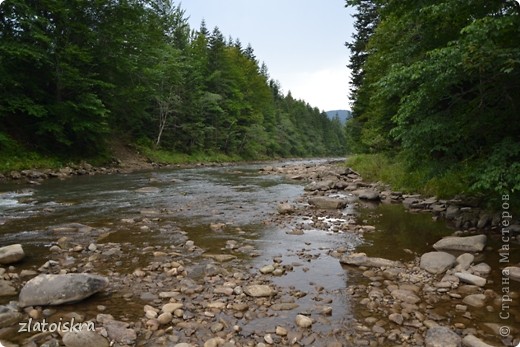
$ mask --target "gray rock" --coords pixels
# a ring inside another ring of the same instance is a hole
[[[358,195],[359,199],[365,200],[374,201],[380,200],[380,196],[379,192],[371,190],[357,190],[359,191],[354,191],[353,194]]]
[[[455,264],[456,258],[452,255],[448,253],[444,252],[430,252],[422,255],[420,261],[420,267],[425,270],[433,274],[438,274],[442,273],[451,268]]]
[[[481,287],[485,286],[486,282],[487,282],[486,279],[472,274],[464,272],[456,272],[454,275],[460,279],[460,281],[468,284],[475,285]]]
[[[277,210],[279,214],[291,214],[295,212],[295,209],[293,205],[285,202],[286,203],[281,203],[277,205]]]
[[[160,192],[160,189],[157,187],[144,187],[134,190],[139,193],[156,193]]]
[[[397,313],[393,313],[389,315],[388,319],[393,322],[399,325],[402,325],[404,320],[404,318],[401,314]]]
[[[0,248],[0,264],[4,265],[14,263],[19,261],[23,259],[25,256],[23,249],[20,243],[7,246],[3,247]]]
[[[274,289],[267,285],[251,285],[244,288],[244,293],[252,297],[268,297],[276,295],[276,291]]]
[[[270,309],[274,311],[288,311],[299,307],[299,305],[295,303],[278,303],[270,306]]]
[[[463,303],[470,306],[478,308],[481,308],[485,306],[486,296],[483,294],[471,294],[467,296],[463,299]]]
[[[465,253],[461,255],[456,259],[457,264],[455,268],[456,271],[464,271],[468,269],[471,265],[473,262],[475,258],[473,254],[467,253]]]
[[[13,287],[11,282],[0,279],[0,297],[7,296],[13,296],[17,294],[17,290]]]
[[[486,343],[476,337],[476,336],[470,334],[466,336],[465,336],[462,341],[462,345],[466,347],[493,347],[493,346]]]
[[[312,319],[304,315],[299,314],[299,315],[296,316],[295,321],[297,326],[303,328],[307,328],[311,327],[313,323]]]
[[[460,210],[459,207],[452,205],[451,205],[447,207],[445,214],[446,219],[450,220],[455,219],[458,215]]]
[[[22,320],[24,318],[22,314],[18,312],[14,311],[6,311],[8,312],[4,312],[0,313],[0,329],[8,327],[16,324]]]
[[[90,347],[94,346],[99,347],[108,347],[109,343],[106,339],[94,331],[84,330],[78,331],[72,331],[66,332],[63,336],[63,342],[66,347]]]
[[[421,300],[420,299],[416,294],[409,290],[401,289],[396,289],[391,292],[392,297],[397,300],[411,304],[415,304],[419,302]]]
[[[481,276],[486,276],[490,274],[492,269],[491,270],[491,266],[485,263],[480,263],[476,265],[470,267],[470,271],[475,274],[477,274]]]
[[[350,265],[360,266],[375,267],[402,267],[401,263],[397,261],[394,261],[382,258],[372,257],[367,257],[365,253],[357,253],[344,256],[340,259],[340,263]]]
[[[103,325],[107,331],[109,338],[121,344],[126,345],[133,345],[137,339],[137,335],[135,330],[129,328],[129,323],[120,321],[112,320],[108,320],[103,323]]]
[[[484,248],[486,244],[487,239],[486,235],[476,235],[474,236],[460,237],[456,237],[452,236],[444,238],[435,243],[433,246],[436,250],[446,250],[466,252],[481,252]]]
[[[340,199],[324,197],[314,197],[309,199],[309,204],[315,206],[316,208],[323,209],[340,209],[344,208],[347,204],[347,201]]]
[[[308,185],[303,189],[306,191],[326,191],[330,189],[334,186],[334,182],[330,180],[328,180],[326,181],[312,182],[312,183]]]
[[[101,276],[81,273],[79,274],[65,274],[55,275],[43,274],[36,277],[27,282],[20,292],[19,301],[19,307],[46,305],[57,305],[67,303],[78,302],[106,288],[108,284],[108,279]]]
[[[425,347],[461,347],[461,337],[448,328],[439,326],[437,327],[433,327],[428,330],[426,334],[425,341]]]
[[[502,274],[509,277],[512,280],[516,281],[520,281],[520,267],[510,266],[511,267],[507,267],[502,270]]]

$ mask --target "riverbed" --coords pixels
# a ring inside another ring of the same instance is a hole
[[[58,306],[49,311],[40,308],[37,317],[59,318],[75,313],[85,320],[99,320],[99,314],[110,314],[115,321],[128,322],[130,329],[136,332],[135,345],[168,346],[187,342],[195,346],[217,338],[243,346],[258,344],[320,346],[346,346],[362,344],[393,345],[388,340],[372,338],[363,327],[383,318],[368,312],[351,289],[377,282],[358,269],[341,265],[337,257],[358,251],[407,263],[431,249],[431,245],[444,236],[452,234],[453,228],[425,213],[409,213],[400,205],[365,203],[345,192],[334,193],[349,201],[346,207],[330,214],[311,210],[303,196],[308,180],[277,174],[266,175],[259,170],[267,164],[156,170],[110,175],[87,176],[42,181],[37,185],[11,183],[0,186],[0,246],[22,243],[26,256],[23,261],[7,269],[8,273],[20,274],[22,270],[54,272],[91,272],[106,276],[112,281],[109,289],[77,304]],[[167,302],[182,302],[184,307],[177,318],[173,317],[170,327],[155,325],[147,308],[159,310]],[[239,291],[250,283],[271,285],[276,291],[274,298],[249,300]],[[0,337],[18,343],[31,340],[32,336],[5,329]],[[288,165],[312,167],[325,165],[326,161],[272,163],[274,168]],[[312,317],[312,329],[300,329],[294,322],[296,315]],[[297,210],[289,215],[279,215],[277,205],[287,201]],[[34,341],[38,344],[60,337],[47,335]],[[6,305],[17,296],[0,297],[0,304]],[[41,267],[50,260],[56,261],[56,269]],[[20,287],[27,278],[13,277],[13,282]],[[367,227],[365,232],[351,232],[360,225]],[[162,275],[169,271],[176,276],[166,278]],[[279,272],[263,271],[267,265]],[[441,306],[446,316],[450,305]],[[179,292],[171,297],[160,294]],[[249,309],[235,305],[248,304]]]

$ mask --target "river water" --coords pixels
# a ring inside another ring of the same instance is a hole
[[[153,246],[174,243],[179,234],[169,232],[172,226],[185,232],[185,236],[208,253],[229,253],[229,242],[250,246],[251,253],[240,256],[243,268],[254,271],[278,258],[285,264],[291,264],[294,270],[272,280],[276,285],[293,292],[297,290],[309,294],[299,300],[298,313],[315,310],[318,301],[330,302],[333,309],[331,317],[312,326],[315,331],[334,331],[348,328],[353,317],[363,317],[363,308],[349,301],[346,291],[349,285],[363,280],[362,275],[341,266],[338,259],[329,255],[328,251],[342,247],[350,251],[357,249],[371,255],[406,261],[413,258],[412,252],[420,254],[431,250],[431,244],[454,231],[441,222],[433,222],[430,214],[408,214],[399,206],[359,206],[358,202],[349,205],[343,212],[345,218],[355,217],[383,232],[368,234],[363,240],[360,235],[307,228],[302,236],[286,234],[295,225],[275,221],[277,202],[296,201],[303,193],[304,183],[279,176],[259,174],[260,165],[249,164],[221,167],[201,167],[185,169],[166,169],[125,174],[74,177],[63,180],[48,180],[34,186],[17,183],[0,185],[0,247],[21,242],[27,255],[26,259],[16,266],[17,270],[39,268],[49,257],[49,249],[62,235],[84,243],[125,242],[140,246]],[[158,220],[159,227],[151,231],[134,228],[121,220],[137,217]],[[246,330],[268,325],[272,326],[290,318],[289,313],[251,321]],[[80,223],[96,229],[97,233],[63,231],[57,233],[56,228],[71,223]],[[142,316],[142,306],[136,306],[135,313],[125,309],[126,319],[137,319]],[[107,302],[106,296],[88,302],[92,307]],[[0,298],[0,305],[16,298]],[[121,270],[131,272],[132,268],[122,266]],[[321,161],[308,161],[309,166]],[[306,224],[305,219],[294,223]]]

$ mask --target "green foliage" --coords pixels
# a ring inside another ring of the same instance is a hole
[[[59,156],[97,156],[104,151],[106,141],[112,137],[143,139],[154,144],[156,149],[174,153],[186,153],[191,157],[204,158],[200,153],[210,153],[209,159],[223,152],[226,158],[260,158],[280,156],[341,155],[344,151],[344,135],[339,124],[304,102],[282,94],[280,85],[270,79],[265,64],[259,64],[250,45],[244,49],[239,40],[226,40],[218,28],[208,31],[203,22],[198,32],[189,27],[184,11],[170,0],[87,1],[73,0],[45,0],[37,1],[9,0],[0,4],[0,130],[23,147],[37,153],[52,153]]]
[[[375,28],[370,28],[371,36],[358,54],[365,53],[362,69],[363,79],[356,92],[357,113],[354,120],[346,127],[350,143],[358,143],[351,147],[361,151],[384,152],[400,152],[408,167],[426,168],[421,181],[427,187],[449,186],[449,180],[458,180],[452,187],[440,188],[443,192],[459,189],[473,194],[511,192],[519,190],[520,143],[518,136],[520,125],[518,116],[520,88],[520,7],[513,1],[491,1],[475,0],[464,2],[443,1],[434,3],[384,1],[368,1],[378,8],[379,20]]]

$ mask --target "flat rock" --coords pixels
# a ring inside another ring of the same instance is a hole
[[[452,236],[446,237],[437,242],[432,246],[437,250],[457,251],[466,252],[481,252],[484,248],[486,244],[487,240],[486,235],[477,235],[473,236],[461,237]]]
[[[312,319],[304,315],[299,314],[299,315],[296,316],[295,321],[297,326],[303,328],[307,328],[311,327],[313,322]]]
[[[348,255],[344,256],[340,259],[340,263],[350,265],[360,266],[375,267],[402,267],[402,264],[400,262],[376,257],[367,257],[365,253],[355,253]]]
[[[430,252],[424,254],[421,256],[420,265],[421,268],[433,274],[438,274],[442,273],[451,268],[455,264],[456,258],[452,255],[448,253],[444,252]]]
[[[467,296],[463,299],[463,303],[470,306],[478,308],[481,308],[485,306],[486,296],[483,294],[471,294]]]
[[[455,270],[458,271],[464,271],[468,269],[471,265],[473,262],[475,258],[473,254],[467,253],[465,253],[456,258],[456,262],[457,264]]]
[[[295,212],[295,209],[293,205],[289,203],[281,203],[277,205],[277,210],[279,214],[291,214]]]
[[[94,346],[99,347],[108,347],[109,343],[106,339],[94,331],[84,330],[78,331],[72,331],[66,332],[63,336],[63,342],[66,347],[90,347]]]
[[[64,274],[56,275],[42,274],[28,281],[22,289],[19,296],[19,307],[46,305],[58,305],[66,303],[71,303],[80,301],[106,288],[109,283],[107,278],[97,275],[80,273],[78,274]]]
[[[251,285],[244,288],[244,293],[252,297],[268,297],[276,295],[276,291],[274,289],[267,285]]]
[[[315,206],[316,208],[323,209],[340,209],[344,208],[347,204],[347,200],[325,197],[313,197],[308,200],[309,204]]]
[[[502,274],[509,277],[512,280],[516,281],[520,281],[520,267],[511,266],[503,269]]]
[[[126,345],[132,345],[136,342],[137,336],[137,332],[133,329],[129,328],[129,323],[120,321],[112,320],[108,320],[103,323],[103,325],[107,331],[109,338],[121,344]]]
[[[460,279],[460,281],[468,284],[475,285],[481,287],[485,286],[486,282],[487,282],[485,278],[480,277],[466,272],[456,272],[454,275]]]
[[[25,257],[25,254],[21,245],[22,244],[15,244],[6,246],[0,248],[0,264],[5,265],[17,262],[21,260]]]
[[[233,260],[237,258],[236,256],[229,254],[205,254],[202,256],[209,258],[211,258],[219,262],[225,262]]]
[[[274,311],[288,311],[299,307],[299,305],[295,303],[278,303],[270,306],[270,309]]]
[[[160,192],[160,189],[157,187],[144,187],[134,190],[139,193],[156,193]]]
[[[365,200],[374,201],[380,200],[380,196],[379,192],[373,190],[363,189],[362,190],[358,190],[353,192],[353,194],[358,195],[359,199]]]
[[[409,290],[401,289],[396,289],[391,292],[392,297],[397,300],[408,303],[413,304],[417,304],[420,300],[420,298],[413,292]]]
[[[426,334],[425,341],[425,347],[461,347],[461,337],[447,327],[436,326],[438,327],[433,327],[429,329]]]
[[[465,336],[462,341],[462,345],[466,347],[493,347],[493,346],[486,343],[475,336],[470,334],[466,336]]]
[[[11,282],[0,279],[0,297],[5,296],[13,296],[17,294],[17,290],[13,287]]]

